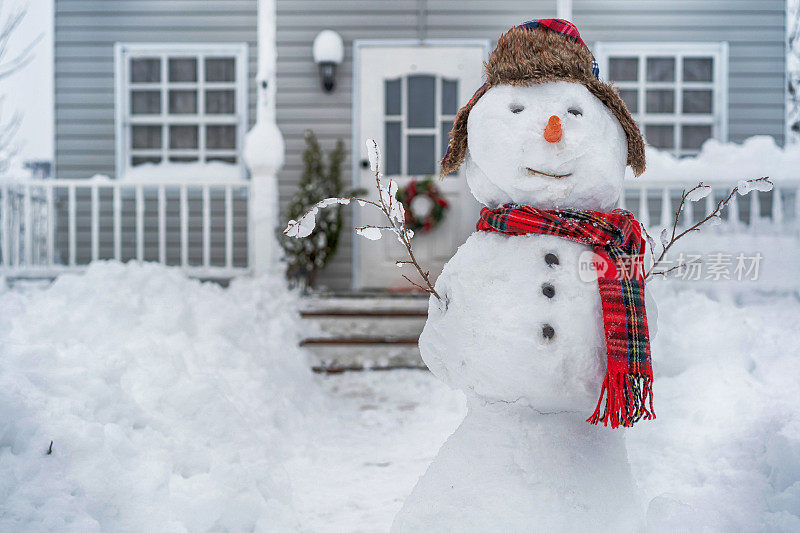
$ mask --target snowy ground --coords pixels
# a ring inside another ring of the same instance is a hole
[[[0,530],[119,531],[386,531],[402,501],[464,413],[463,398],[420,370],[312,376],[305,353],[297,348],[296,298],[276,280],[238,280],[228,289],[188,280],[176,271],[150,265],[144,267],[97,264],[84,275],[64,276],[48,288],[18,288],[0,293]],[[723,291],[713,298],[661,282],[651,286],[659,305],[659,333],[654,345],[656,422],[643,422],[627,433],[631,461],[645,501],[649,531],[800,531],[800,300],[798,293],[767,297]]]
[[[463,394],[449,389],[426,371],[412,370],[398,370],[389,372],[364,372],[317,376],[317,381],[335,406],[329,425],[314,436],[306,453],[289,462],[288,469],[293,482],[295,501],[304,530],[318,532],[387,531],[395,514],[446,438],[458,426],[466,410]]]

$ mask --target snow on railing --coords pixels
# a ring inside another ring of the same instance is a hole
[[[771,230],[781,232],[800,232],[800,180],[774,180],[774,188],[770,191],[752,191],[746,196],[735,195],[728,206],[722,213],[722,223],[726,229],[734,232]],[[671,180],[660,181],[650,180],[634,181],[629,179],[625,184],[625,193],[619,203],[619,207],[630,210],[645,227],[652,228],[671,227],[682,191],[697,185],[697,181],[678,182]],[[687,202],[679,221],[679,227],[687,227],[711,213],[719,200],[725,198],[736,184],[735,182],[710,181],[703,183],[712,189],[711,194],[696,202]]]
[[[252,236],[247,223],[250,195],[250,181],[217,181],[166,180],[142,182],[94,179],[82,180],[51,180],[0,178],[0,275],[15,277],[49,277],[65,271],[82,269],[91,262],[104,259],[146,261],[178,266],[194,277],[225,278],[249,271]],[[234,231],[236,219],[243,219],[238,230]]]

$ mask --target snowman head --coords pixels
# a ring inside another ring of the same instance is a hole
[[[611,210],[621,191],[626,165],[630,165],[638,176],[644,169],[644,144],[640,133],[621,98],[610,85],[599,81],[597,65],[573,24],[563,20],[550,19],[529,22],[511,29],[502,36],[486,64],[487,81],[458,113],[452,131],[448,151],[443,160],[441,174],[446,175],[465,163],[466,176],[473,195],[489,208],[509,203],[534,206],[543,209],[571,208],[576,209]]]
[[[622,189],[627,156],[627,144],[623,129],[610,111],[581,84],[564,81],[557,81],[526,86],[499,85],[488,90],[472,109],[468,121],[468,149],[465,165],[466,177],[473,195],[490,209],[508,203],[533,206],[542,209],[568,208],[607,211],[613,208]]]

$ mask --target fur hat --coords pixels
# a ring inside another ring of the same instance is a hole
[[[521,86],[554,81],[568,81],[582,84],[612,112],[622,126],[627,138],[627,163],[638,177],[645,169],[644,141],[624,102],[612,85],[599,81],[599,70],[591,53],[581,38],[577,29],[572,23],[559,19],[542,19],[530,21],[509,30],[499,38],[497,46],[484,64],[487,80],[475,93],[466,105],[459,110],[454,122],[447,151],[442,161],[440,175],[444,176],[457,170],[464,161],[467,148],[467,122],[470,111],[477,101],[491,88],[498,85],[516,85]]]

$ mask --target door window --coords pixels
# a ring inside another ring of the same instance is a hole
[[[443,157],[448,145],[448,136],[457,112],[458,92],[458,81],[431,74],[411,74],[403,77],[384,80],[384,106],[383,111],[384,133],[384,162],[386,175],[402,175],[423,176],[437,173],[438,163]]]

